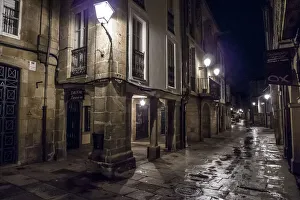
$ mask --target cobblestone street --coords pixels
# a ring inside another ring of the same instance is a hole
[[[21,167],[1,168],[0,183],[0,199],[11,200],[31,200],[46,199],[65,200],[70,199],[74,200],[91,199],[118,199],[122,200],[137,199],[202,199],[246,199],[263,199],[286,199],[295,200],[300,199],[300,195],[293,175],[289,173],[287,164],[282,157],[283,153],[281,148],[276,146],[273,131],[262,128],[255,128],[247,129],[241,126],[236,126],[229,132],[224,133],[196,144],[191,144],[187,149],[176,152],[165,154],[155,162],[149,162],[145,160],[139,161],[136,169],[120,175],[113,181],[109,181],[100,176],[93,175],[86,172],[86,164],[85,160],[70,156],[66,161],[37,164]]]

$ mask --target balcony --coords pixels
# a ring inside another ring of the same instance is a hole
[[[71,76],[76,76],[85,75],[87,72],[87,47],[83,47],[73,50],[72,51],[72,61]]]
[[[198,93],[203,94],[207,94],[210,92],[208,91],[209,85],[209,79],[207,78],[198,78]]]
[[[132,75],[134,79],[143,80],[145,80],[144,73],[145,66],[144,65],[144,61],[145,57],[144,53],[137,50],[134,50],[133,53],[133,58],[132,71]]]
[[[174,27],[174,14],[172,12],[168,11],[168,29],[171,33],[175,34]]]

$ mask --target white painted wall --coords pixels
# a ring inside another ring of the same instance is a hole
[[[137,9],[143,17],[147,20],[148,24],[148,34],[149,40],[148,45],[149,59],[148,63],[149,73],[148,81],[151,88],[159,89],[167,91],[171,91],[176,93],[180,93],[181,89],[181,46],[180,23],[180,18],[179,1],[175,0],[174,3],[174,13],[175,17],[174,21],[175,25],[175,36],[167,30],[167,0],[145,0],[145,11],[139,9],[137,5],[131,0],[129,0],[129,9]],[[166,62],[167,56],[166,52],[167,40],[167,36],[171,38],[175,42],[176,46],[176,89],[167,88],[167,69]]]

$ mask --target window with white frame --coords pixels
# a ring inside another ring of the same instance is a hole
[[[175,58],[175,48],[176,46],[174,42],[168,38],[167,41],[167,86],[170,87],[174,88],[176,87],[175,78],[176,61]]]
[[[2,13],[0,19],[1,17],[1,25],[2,23],[1,30],[2,34],[5,35],[16,37],[19,37],[20,21],[20,0],[1,0],[0,2],[1,6],[0,8]]]
[[[72,53],[72,63],[71,76],[83,75],[86,74],[87,70],[87,32],[88,26],[87,28],[88,20],[88,13],[87,9],[75,14],[74,21],[74,41]]]
[[[146,81],[147,65],[146,59],[147,57],[147,27],[147,23],[141,18],[134,13],[131,12],[130,16],[130,48],[129,53],[130,51],[129,59],[130,57],[131,74],[131,78],[135,80],[144,81]]]

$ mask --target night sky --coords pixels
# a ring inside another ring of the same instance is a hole
[[[231,81],[233,87],[236,92],[242,92],[246,94],[248,93],[248,86],[249,80],[264,78],[264,61],[263,59],[265,47],[264,28],[262,8],[263,0],[208,0],[209,5],[217,23],[222,32],[225,32],[221,38],[225,51],[225,57],[227,65],[227,75]]]

